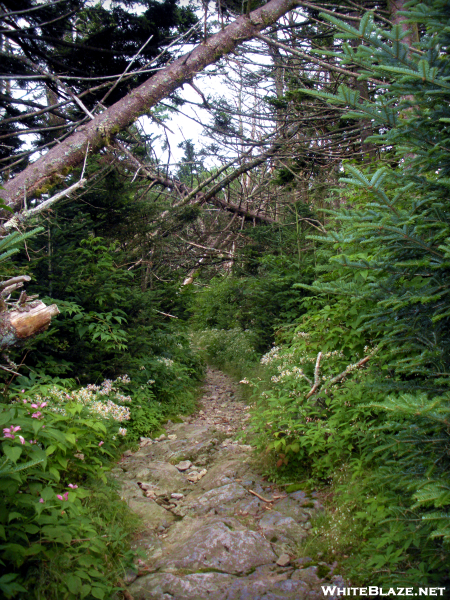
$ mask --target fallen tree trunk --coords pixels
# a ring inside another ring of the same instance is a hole
[[[82,162],[88,151],[93,152],[110,143],[111,137],[133,123],[161,100],[190,80],[207,66],[216,62],[223,56],[235,49],[239,44],[256,36],[259,32],[275,22],[282,16],[299,4],[299,0],[270,0],[267,4],[248,14],[241,16],[228,26],[199,45],[195,49],[176,60],[116,103],[84,125],[62,142],[54,147],[46,154],[4,185],[2,196],[7,205],[16,210],[22,206],[24,198],[28,199],[47,188],[48,184],[59,180],[58,175],[67,173],[72,168]]]

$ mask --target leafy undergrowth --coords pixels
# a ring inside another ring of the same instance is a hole
[[[345,464],[338,469],[334,478],[325,486],[319,488],[317,495],[326,509],[312,519],[310,535],[298,549],[299,555],[311,559],[311,564],[337,563],[339,573],[354,586],[380,585],[389,588],[393,586],[442,585],[448,584],[445,553],[440,552],[436,542],[424,539],[417,524],[400,519],[393,519],[391,508],[396,500],[389,489],[373,489],[373,473],[356,473],[350,464]]]
[[[79,401],[61,397],[61,405],[51,399],[22,398],[14,403],[1,405],[0,420],[2,428],[0,475],[3,495],[0,501],[0,558],[3,574],[0,580],[0,588],[5,598],[44,598],[48,599],[107,598],[115,585],[117,556],[121,555],[126,563],[131,561],[132,555],[126,549],[127,530],[121,522],[114,521],[106,508],[99,512],[100,496],[109,493],[105,471],[119,450],[121,422],[115,418],[100,417],[97,410]],[[105,487],[99,491],[98,481],[102,481]]]
[[[222,370],[232,377],[239,379],[257,364],[259,356],[255,349],[257,335],[252,330],[243,330],[239,327],[235,327],[231,329],[222,329],[212,328],[194,331],[191,335],[191,343],[197,354],[205,362]]]
[[[338,562],[342,573],[354,584],[413,586],[419,581],[423,585],[443,585],[448,579],[446,564],[448,557],[448,514],[441,509],[449,503],[444,480],[439,483],[435,464],[448,447],[448,398],[430,400],[425,396],[387,392],[377,382],[383,374],[382,354],[361,339],[357,310],[354,321],[325,305],[292,330],[289,338],[264,355],[257,367],[250,369],[241,383],[247,390],[253,408],[249,434],[257,447],[265,476],[292,491],[305,488],[317,490],[327,498],[327,512],[314,523],[313,535],[301,552],[317,561]],[[354,308],[342,302],[338,308],[351,313]],[[423,441],[434,441],[419,450],[414,445]],[[435,436],[437,424],[441,435]]]
[[[130,550],[130,543],[139,521],[119,498],[107,475],[108,470],[126,446],[161,429],[168,418],[194,409],[196,399],[196,379],[187,368],[169,359],[161,359],[156,374],[143,385],[133,384],[127,375],[74,390],[71,380],[27,381],[23,378],[18,382],[26,387],[19,390],[12,389],[8,403],[0,404],[0,425],[3,429],[3,436],[0,440],[0,483],[3,494],[0,500],[0,597],[45,600],[105,599],[111,597],[126,569],[131,567],[134,555]],[[175,389],[169,390],[170,379],[176,380]]]
[[[59,546],[59,552],[54,552],[49,560],[41,560],[30,569],[25,585],[28,591],[26,598],[35,598],[39,600],[54,600],[78,598],[109,598],[113,591],[119,588],[125,571],[133,566],[134,553],[130,549],[131,543],[141,526],[140,519],[130,511],[125,502],[119,499],[115,487],[109,481],[103,482],[93,480],[86,483],[86,489],[89,493],[84,504],[84,520],[90,524],[93,533],[91,537],[85,538],[84,549],[81,541],[72,540],[71,546],[66,548]],[[93,543],[93,550],[87,549]],[[26,597],[19,594],[18,598]]]

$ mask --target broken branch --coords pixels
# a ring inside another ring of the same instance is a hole
[[[271,500],[265,498],[260,495],[252,490],[248,490],[249,493],[257,497],[261,500],[267,503],[273,503],[274,501],[273,499]]]

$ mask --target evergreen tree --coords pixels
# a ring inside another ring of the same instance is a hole
[[[372,101],[362,99],[357,91],[342,85],[336,95],[305,89],[307,94],[344,108],[348,118],[368,120],[383,132],[371,138],[381,147],[381,163],[363,171],[350,164],[346,165],[346,208],[333,212],[337,228],[318,239],[333,244],[335,254],[325,274],[309,289],[315,292],[365,299],[369,303],[364,322],[365,333],[379,348],[378,389],[385,391],[385,400],[371,403],[373,409],[386,411],[386,423],[370,433],[367,442],[379,467],[374,476],[375,485],[387,487],[391,505],[388,510],[392,518],[407,522],[398,539],[403,544],[410,545],[422,567],[411,567],[402,574],[396,573],[397,580],[411,581],[420,572],[424,580],[444,582],[445,559],[450,539],[449,500],[449,457],[450,309],[449,299],[450,213],[448,209],[450,159],[447,142],[450,130],[449,2],[431,1],[425,4],[413,1],[403,16],[408,23],[416,23],[421,34],[420,42],[410,47],[402,42],[408,35],[399,23],[389,30],[375,26],[370,12],[363,18],[358,29],[329,15],[324,17],[334,24],[344,39],[363,39],[364,45],[344,44],[339,60],[359,66],[361,77],[374,76],[380,81]],[[395,526],[382,536],[380,545],[391,543]],[[442,540],[441,547],[431,540]]]
[[[0,78],[0,113],[2,117],[0,155],[0,171],[8,177],[10,173],[24,168],[29,153],[23,147],[26,142],[22,134],[28,130],[35,133],[34,147],[45,148],[71,132],[86,119],[87,113],[103,110],[127,94],[131,85],[138,85],[149,78],[148,74],[166,64],[172,53],[167,48],[177,35],[186,31],[197,21],[191,7],[178,7],[176,0],[134,2],[132,8],[127,0],[114,1],[109,8],[99,3],[94,4],[83,0],[69,0],[40,3],[35,0],[10,1],[4,0],[0,10],[0,52],[2,67]],[[120,78],[126,71],[134,75]]]

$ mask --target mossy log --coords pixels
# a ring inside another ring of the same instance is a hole
[[[13,310],[0,313],[0,346],[2,350],[15,345],[33,336],[46,330],[50,324],[52,317],[60,313],[58,308],[55,304],[48,306],[41,301],[37,300]]]

